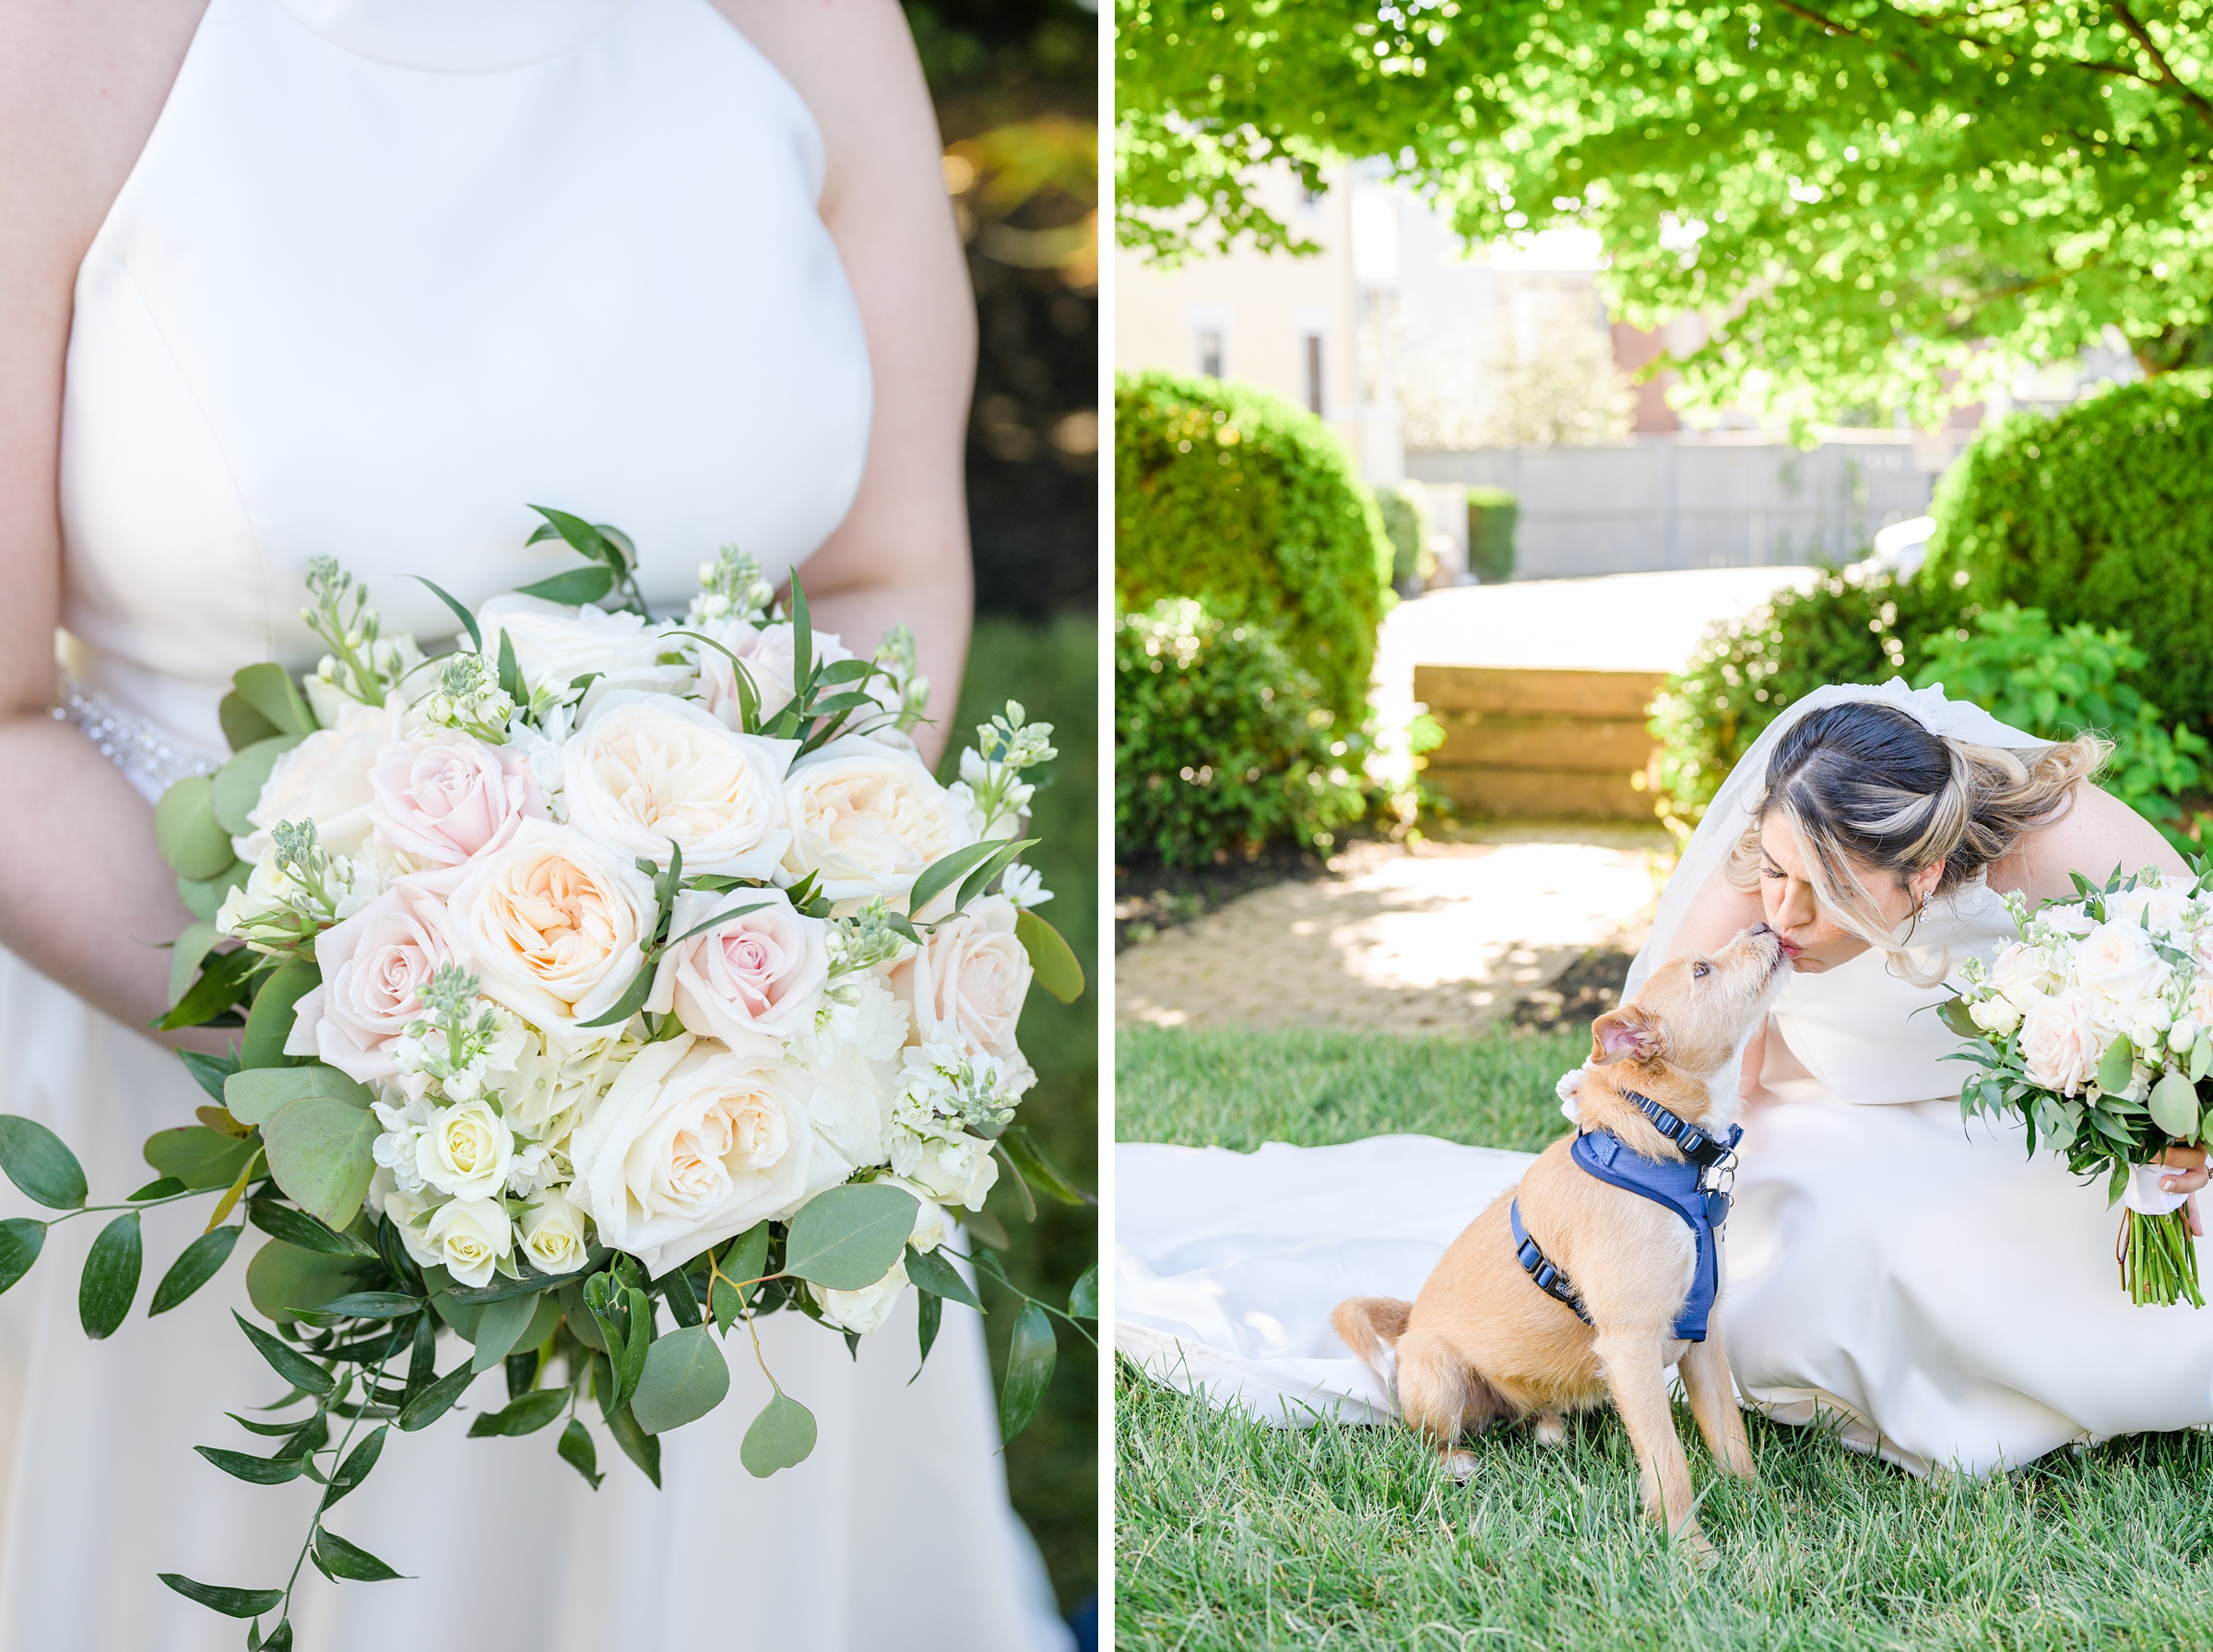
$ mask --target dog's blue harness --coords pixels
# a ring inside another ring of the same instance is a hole
[[[1731,1157],[1741,1137],[1741,1127],[1732,1126],[1725,1139],[1716,1139],[1639,1093],[1622,1092],[1685,1156],[1679,1161],[1656,1161],[1642,1156],[1610,1131],[1595,1130],[1580,1134],[1569,1149],[1575,1163],[1595,1178],[1657,1202],[1675,1211],[1692,1230],[1697,1252],[1693,1283],[1673,1328],[1675,1337],[1694,1342],[1706,1340],[1709,1317],[1718,1292],[1717,1231],[1725,1221],[1731,1203],[1726,1188],[1706,1186],[1707,1174]],[[1526,1232],[1516,1199],[1509,1206],[1509,1223],[1520,1263],[1538,1287],[1570,1308],[1587,1324],[1591,1322],[1579,1292]]]

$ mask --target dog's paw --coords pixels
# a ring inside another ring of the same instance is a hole
[[[1539,1413],[1533,1421],[1532,1432],[1536,1443],[1547,1446],[1558,1446],[1564,1443],[1566,1436],[1564,1422],[1556,1412]]]
[[[1457,1484],[1464,1484],[1475,1474],[1477,1465],[1474,1454],[1463,1449],[1453,1449],[1441,1454],[1440,1460],[1446,1471]]]

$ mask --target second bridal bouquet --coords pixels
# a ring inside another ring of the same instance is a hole
[[[2126,1201],[2118,1248],[2123,1282],[2136,1304],[2205,1305],[2183,1197],[2161,1190],[2160,1157],[2169,1146],[2203,1144],[2211,1127],[2201,1091],[2213,1068],[2213,874],[2184,879],[2148,869],[2095,886],[2077,876],[2077,898],[2030,908],[2019,895],[2006,898],[2020,935],[1986,966],[1972,959],[1962,968],[1963,993],[1944,1006],[1946,1022],[1973,1044],[1965,1056],[1985,1070],[1962,1087],[1963,1114],[1992,1113],[2021,1119],[2032,1154],[2040,1143],[2065,1155],[2073,1173],[2107,1179],[2110,1200]]]
[[[309,1561],[336,1580],[396,1575],[325,1521],[374,1465],[388,1430],[427,1427],[484,1372],[503,1375],[504,1405],[475,1415],[471,1436],[557,1431],[558,1453],[597,1487],[599,1452],[584,1413],[657,1485],[661,1438],[724,1400],[733,1345],[759,1360],[758,1316],[792,1311],[857,1342],[915,1290],[926,1359],[946,1301],[981,1307],[948,1242],[957,1222],[981,1240],[973,1265],[1012,1290],[989,1248],[1008,1241],[982,1203],[1000,1174],[1076,1200],[1014,1121],[1034,1077],[1015,1033],[1033,981],[1066,1000],[1083,989],[1075,957],[1035,908],[1050,897],[1021,860],[1032,772],[1056,753],[1016,703],[979,728],[952,785],[935,780],[909,738],[928,698],[904,631],[864,657],[811,626],[798,580],[785,614],[750,558],[724,551],[683,619],[656,622],[638,596],[632,546],[616,529],[541,511],[584,565],[471,610],[441,590],[464,634],[441,659],[383,630],[363,589],[327,560],[312,569],[307,621],[330,652],[304,680],[270,663],[241,670],[220,713],[234,757],[160,798],[155,829],[196,921],[176,939],[168,1028],[234,1027],[231,1053],[184,1056],[210,1103],[145,1148],[156,1179],[118,1205],[93,1206],[75,1156],[35,1122],[0,1116],[0,1165],[28,1196],[64,1215],[116,1210],[91,1247],[79,1294],[86,1331],[104,1337],[127,1315],[140,1280],[140,1209],[201,1196],[216,1200],[208,1224],[155,1287],[148,1312],[170,1312],[218,1273],[250,1225],[265,1236],[245,1269],[255,1321],[238,1324],[290,1392],[242,1424],[269,1443],[252,1451],[200,1446],[216,1469],[258,1484],[309,1478],[327,1487],[283,1587],[234,1587],[164,1574],[172,1588],[253,1623],[249,1646],[289,1647],[290,1590]],[[1029,1421],[1051,1373],[1056,1328],[1097,1313],[1088,1275],[1064,1311],[1022,1295],[1000,1414],[1010,1437]],[[810,1455],[814,1418],[768,1374],[773,1396],[745,1433],[741,1460],[764,1476]],[[0,1290],[35,1262],[50,1222],[0,1222]]]

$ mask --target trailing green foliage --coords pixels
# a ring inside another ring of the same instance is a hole
[[[1336,438],[1319,419],[1260,391],[1212,379],[1148,372],[1118,380],[1116,452],[1116,588],[1119,608],[1133,612],[1166,597],[1201,597],[1222,618],[1262,623],[1279,634],[1284,650],[1314,678],[1323,702],[1345,730],[1357,730],[1367,721],[1369,674],[1392,567],[1392,549],[1374,502]]]
[[[1956,585],[1964,600],[1988,608],[2007,601],[2044,610],[2060,626],[2084,621],[2123,629],[2151,662],[2146,678],[2168,714],[2203,728],[2213,713],[2213,374],[2179,372],[2105,393],[2049,418],[2018,414],[1984,431],[1945,479],[1933,510],[1937,521],[1923,577],[1939,587]]]
[[[1189,867],[1283,839],[1326,844],[1333,828],[1361,815],[1364,804],[1352,742],[1335,734],[1313,678],[1294,663],[1275,634],[1251,618],[1233,622],[1196,598],[1166,599],[1118,620],[1115,645],[1117,746],[1115,765],[1117,854]]]

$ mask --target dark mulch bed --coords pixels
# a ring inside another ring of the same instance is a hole
[[[1584,954],[1550,985],[1532,993],[1516,1006],[1511,1016],[1511,1026],[1544,1031],[1567,1023],[1588,1022],[1617,1006],[1634,954],[1613,948],[1595,948]]]
[[[1115,882],[1116,951],[1150,939],[1162,931],[1191,921],[1241,895],[1284,881],[1328,877],[1327,857],[1313,850],[1277,845],[1250,857],[1237,856],[1200,868],[1171,867],[1154,860],[1118,864]]]

